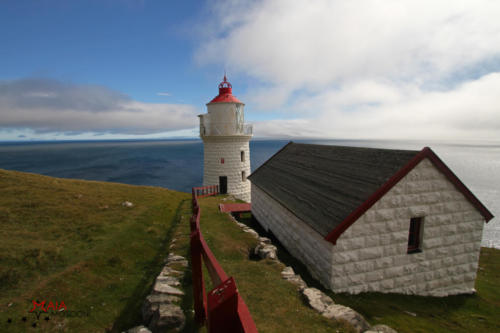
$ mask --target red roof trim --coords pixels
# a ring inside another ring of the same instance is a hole
[[[455,186],[478,210],[487,222],[493,218],[492,214],[474,195],[460,180],[444,163],[429,147],[425,147],[376,191],[362,204],[352,212],[332,231],[324,238],[335,245],[337,240],[340,236],[346,230],[364,213],[370,208],[397,183],[405,176],[419,163],[425,158],[429,158],[436,168],[442,172]]]

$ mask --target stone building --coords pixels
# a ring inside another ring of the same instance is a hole
[[[220,193],[229,193],[242,200],[250,202],[250,182],[246,179],[250,172],[250,155],[249,142],[252,136],[252,126],[244,123],[244,104],[232,94],[232,86],[224,75],[223,81],[219,85],[219,94],[207,104],[207,114],[199,115],[200,121],[200,136],[204,144],[204,164],[203,185],[219,185]]]
[[[324,286],[336,292],[375,292],[441,296],[473,292],[479,256],[483,225],[493,217],[486,207],[479,201],[430,148],[414,151],[345,147],[289,143],[253,173],[249,178],[252,184],[252,214],[265,229],[273,233],[292,255],[299,259]]]

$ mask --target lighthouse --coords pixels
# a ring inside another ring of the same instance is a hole
[[[207,113],[200,115],[200,135],[204,145],[204,164],[203,185],[219,185],[220,194],[231,194],[236,198],[250,202],[250,183],[247,177],[250,173],[250,155],[249,142],[252,136],[252,126],[244,123],[244,104],[232,94],[232,87],[224,74],[224,79],[219,85],[219,94],[207,104]]]

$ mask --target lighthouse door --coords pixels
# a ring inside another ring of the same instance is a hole
[[[220,194],[227,194],[227,176],[220,176],[219,179],[219,186]]]

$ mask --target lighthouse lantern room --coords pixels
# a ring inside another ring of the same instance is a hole
[[[207,104],[207,113],[200,115],[200,136],[204,144],[204,166],[203,185],[219,185],[220,194],[228,193],[239,199],[250,202],[250,182],[246,179],[250,172],[250,157],[249,142],[252,136],[252,126],[244,123],[244,104],[232,94],[232,86],[224,75],[223,81],[219,85],[219,94]]]

